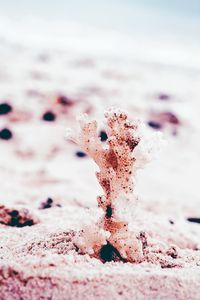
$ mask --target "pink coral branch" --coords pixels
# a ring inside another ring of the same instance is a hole
[[[140,261],[142,258],[142,241],[134,234],[129,232],[127,220],[119,220],[116,212],[117,208],[117,204],[120,198],[126,202],[130,200],[135,200],[136,198],[133,193],[134,189],[134,175],[138,165],[139,156],[136,150],[142,138],[139,136],[138,123],[129,121],[126,113],[119,110],[111,109],[105,113],[108,139],[106,143],[102,143],[98,136],[97,129],[97,122],[88,120],[85,115],[79,118],[80,132],[77,136],[70,137],[95,161],[99,168],[99,170],[96,174],[98,180],[105,194],[97,197],[98,205],[104,212],[103,216],[99,223],[92,228],[84,228],[79,234],[77,238],[77,244],[82,251],[93,255],[99,257],[101,254],[102,245],[108,245],[116,251],[121,259],[129,261]]]

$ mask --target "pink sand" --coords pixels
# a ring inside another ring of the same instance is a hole
[[[143,63],[85,55],[64,51],[24,47],[19,51],[19,45],[6,42],[1,45],[0,94],[0,102],[6,101],[12,104],[14,113],[0,117],[0,129],[7,127],[13,131],[13,137],[10,141],[0,140],[0,180],[1,184],[0,205],[4,205],[9,211],[27,208],[32,219],[37,220],[32,226],[18,227],[9,226],[9,218],[0,217],[0,237],[0,299],[108,299],[200,299],[200,224],[188,222],[189,217],[200,217],[199,210],[199,116],[198,112],[200,91],[199,86],[200,74],[198,70]],[[78,254],[72,241],[73,231],[81,228],[83,224],[93,224],[99,215],[95,197],[101,192],[94,174],[96,167],[89,158],[77,158],[74,153],[79,149],[74,145],[66,142],[64,138],[66,127],[75,127],[75,116],[80,112],[86,112],[100,120],[105,108],[112,105],[127,109],[131,117],[137,117],[146,122],[161,112],[173,112],[180,120],[180,124],[164,123],[162,130],[166,143],[160,156],[138,175],[137,187],[140,203],[131,220],[132,224],[160,242],[158,249],[148,255],[143,263],[135,264],[115,262],[103,263],[99,260]],[[179,255],[175,258],[158,253],[163,244],[176,246]],[[75,104],[67,108],[56,104],[56,97],[61,94],[67,95]],[[55,123],[41,120],[43,113],[51,109],[57,116]],[[52,208],[40,209],[48,197],[53,199]],[[158,93],[166,93],[170,95],[170,101],[159,101]],[[23,48],[23,61],[19,59]]]

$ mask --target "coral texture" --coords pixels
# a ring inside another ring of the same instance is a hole
[[[137,232],[130,232],[127,220],[120,218],[120,211],[129,206],[130,200],[133,207],[135,205],[137,198],[134,193],[134,176],[137,169],[142,166],[146,158],[138,148],[141,141],[139,126],[139,122],[130,122],[125,112],[115,109],[111,109],[105,112],[107,141],[102,143],[98,135],[98,129],[97,122],[88,120],[85,115],[78,119],[81,129],[79,134],[75,136],[68,131],[68,136],[76,143],[95,161],[99,168],[99,170],[96,174],[98,180],[105,194],[97,197],[98,205],[103,211],[103,216],[98,223],[93,226],[85,226],[77,236],[76,243],[83,253],[87,253],[99,257],[105,261],[109,261],[113,259],[117,259],[125,261],[136,262],[141,261],[143,256],[144,236]]]

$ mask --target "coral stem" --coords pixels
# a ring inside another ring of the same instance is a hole
[[[134,235],[130,234],[127,221],[119,219],[118,214],[118,203],[121,198],[124,202],[124,206],[130,201],[135,201],[137,197],[133,194],[134,186],[134,175],[137,168],[134,168],[136,161],[138,165],[137,149],[141,139],[138,132],[138,123],[129,121],[126,113],[119,110],[111,109],[105,113],[106,127],[106,133],[108,138],[103,144],[100,139],[98,132],[97,122],[88,120],[86,116],[79,118],[80,132],[77,136],[71,138],[95,161],[99,168],[99,170],[96,174],[98,180],[104,192],[102,196],[97,197],[98,206],[103,210],[104,214],[102,218],[91,233],[91,229],[87,228],[81,231],[77,239],[77,243],[79,247],[83,252],[87,252],[95,256],[99,257],[103,245],[108,244],[110,248],[114,247],[117,250],[113,251],[120,254],[117,256],[129,261],[137,261],[141,259],[142,253],[142,242]]]

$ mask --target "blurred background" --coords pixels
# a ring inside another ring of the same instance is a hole
[[[144,0],[140,1],[128,0],[110,0],[106,1],[90,0],[76,0],[72,1],[64,0],[53,1],[53,0],[34,1],[18,0],[20,1],[10,0],[6,1],[0,0],[0,30],[1,36],[10,36],[13,40],[20,39],[20,41],[31,43],[39,43],[43,46],[63,47],[67,46],[68,48],[85,51],[95,51],[99,53],[110,53],[115,56],[126,55],[144,60],[148,59],[161,62],[182,64],[195,67],[200,63],[199,54],[200,18],[200,2],[197,0],[171,0],[167,1],[157,0]]]
[[[138,182],[138,193],[146,204],[150,201],[178,204],[184,203],[184,209],[192,212],[198,202],[199,136],[200,124],[199,120],[200,74],[200,2],[196,0],[142,0],[138,1],[130,0],[72,0],[44,1],[34,0],[0,0],[0,171],[1,190],[0,199],[1,203],[17,203],[39,207],[41,202],[49,197],[56,200],[61,205],[69,204],[96,205],[94,199],[99,188],[94,175],[95,166],[77,146],[66,142],[64,138],[66,127],[75,127],[76,115],[84,112],[101,120],[105,108],[115,106],[127,109],[131,118],[138,118],[144,121],[150,131],[161,131],[167,144],[160,159],[151,166],[147,167]],[[104,127],[103,123],[99,129],[99,137],[105,140],[105,133],[101,136]]]

